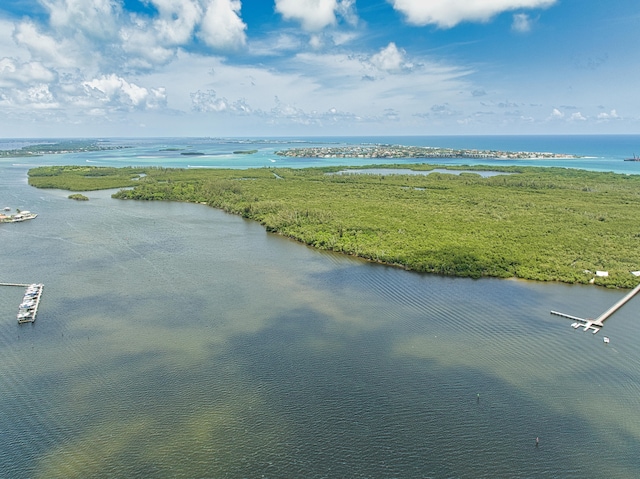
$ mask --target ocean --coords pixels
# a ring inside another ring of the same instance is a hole
[[[105,139],[107,143],[131,148],[88,153],[0,160],[0,207],[28,209],[40,215],[29,222],[0,225],[0,282],[45,284],[36,323],[19,325],[15,316],[24,290],[18,287],[0,286],[0,478],[523,478],[628,479],[640,477],[640,328],[637,297],[609,319],[598,335],[571,328],[571,321],[550,314],[551,309],[583,317],[595,317],[621,298],[625,292],[589,286],[490,279],[475,280],[419,274],[314,249],[266,232],[260,225],[202,205],[113,200],[110,191],[86,192],[89,202],[69,201],[67,191],[33,189],[25,180],[29,167],[42,164],[144,165],[202,167],[316,166],[330,164],[331,159],[284,159],[274,152],[289,145],[372,143],[558,152],[585,156],[575,160],[552,160],[556,166],[640,174],[640,163],[621,161],[633,154],[640,137],[499,137],[264,139]],[[183,157],[173,148],[198,150],[203,156]],[[258,149],[255,155],[234,155],[232,151]],[[373,164],[370,159],[349,164]]]

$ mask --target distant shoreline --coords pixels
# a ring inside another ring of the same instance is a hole
[[[89,140],[67,140],[67,141],[44,143],[26,146],[18,149],[0,150],[0,158],[13,158],[36,157],[51,154],[60,154],[79,153],[100,151],[115,150],[130,148],[127,146],[110,146],[100,145],[97,141]]]
[[[460,149],[395,145],[352,145],[336,147],[313,147],[293,148],[276,152],[277,155],[285,157],[308,158],[386,158],[390,159],[407,158],[458,158],[508,160],[520,159],[525,160],[574,159],[582,158],[576,155],[545,152],[527,152],[521,151],[517,152],[494,150]]]

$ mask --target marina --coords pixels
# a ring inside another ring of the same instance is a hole
[[[34,322],[36,318],[37,312],[41,298],[44,284],[38,283],[26,284],[16,283],[0,283],[0,286],[4,286],[25,287],[26,289],[21,303],[19,306],[17,316],[18,323]]]

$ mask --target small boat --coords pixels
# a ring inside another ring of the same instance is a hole
[[[4,207],[4,211],[9,211],[12,209],[9,207]]]
[[[603,337],[603,341],[605,344],[609,344],[609,341],[610,343],[609,337],[605,337],[607,336]]]

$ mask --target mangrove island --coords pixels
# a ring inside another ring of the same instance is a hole
[[[268,231],[283,235],[320,249],[330,250],[416,271],[454,276],[511,278],[572,283],[590,283],[612,287],[634,287],[640,280],[635,274],[640,267],[640,176],[593,172],[574,169],[510,166],[444,167],[440,165],[415,164],[401,166],[424,174],[394,174],[395,165],[375,166],[388,169],[376,174],[336,174],[351,169],[347,167],[295,169],[284,168],[234,169],[169,169],[157,167],[125,168],[74,166],[49,166],[29,170],[29,183],[36,187],[84,191],[122,187],[113,197],[123,199],[181,201],[205,204],[261,223]],[[469,170],[503,173],[484,177]],[[607,271],[607,275],[597,275],[596,271]]]

